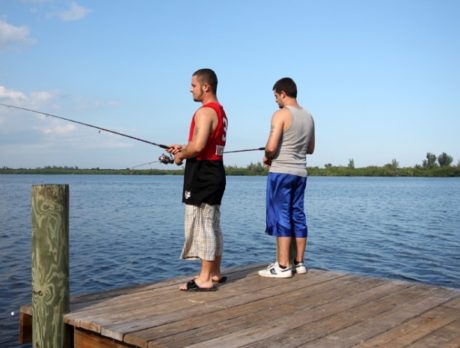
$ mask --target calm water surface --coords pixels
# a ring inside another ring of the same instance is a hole
[[[179,260],[183,237],[183,207],[180,201],[182,176],[77,176],[0,175],[0,347],[17,347],[18,311],[20,304],[31,302],[31,185],[47,183],[70,184],[70,257],[71,295],[155,281],[180,275],[193,274],[199,269],[199,263]],[[460,289],[460,178],[332,178],[310,177],[307,184],[306,207],[309,223],[309,243],[306,256],[309,267],[327,269],[395,279],[404,279]],[[225,241],[224,267],[273,261],[275,241],[264,234],[265,177],[229,177],[222,207],[222,223]]]

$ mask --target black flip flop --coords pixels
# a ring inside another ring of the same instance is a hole
[[[213,282],[215,283],[222,284],[226,282],[228,278],[226,277],[228,276],[222,276],[219,280],[215,281],[214,279]]]
[[[216,291],[217,289],[216,287],[206,288],[199,287],[196,283],[194,279],[192,279],[186,283],[186,289],[179,289],[182,291],[188,291],[201,292],[205,292]]]

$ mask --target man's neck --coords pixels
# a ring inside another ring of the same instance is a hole
[[[218,100],[216,96],[211,94],[206,96],[205,96],[202,101],[203,106],[205,104],[207,104],[213,102],[218,102]]]
[[[290,106],[298,108],[300,108],[300,106],[297,101],[296,98],[286,98],[285,103],[284,101],[284,106]]]

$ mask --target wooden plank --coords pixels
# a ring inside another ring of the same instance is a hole
[[[20,310],[19,317],[19,343],[22,344],[28,343],[32,342],[32,316]],[[21,308],[22,310],[22,305]]]
[[[203,296],[208,306],[223,306],[220,304],[214,304],[213,300],[221,300],[225,297],[230,297],[239,296],[244,289],[237,290],[238,285],[232,284],[232,290],[223,295],[221,290],[215,293],[204,293],[206,294],[188,293],[180,292],[177,288],[171,289],[160,297],[162,297],[161,302],[152,301],[150,295],[146,300],[154,303],[149,306],[141,306],[141,308],[133,310],[131,306],[129,313],[126,313],[124,317],[120,317],[120,323],[127,321],[130,317],[135,318],[143,318],[143,313],[147,313],[148,317],[153,313],[160,318],[162,313],[168,313],[174,311],[178,311],[196,305],[195,301],[205,301],[202,299],[195,299],[195,297]],[[253,290],[256,291],[266,287],[270,287],[270,283],[262,283],[260,284],[256,284]],[[116,317],[123,308],[121,307],[117,307],[117,312],[111,320],[113,324],[117,324],[118,321]],[[98,317],[91,313],[87,313],[93,317],[79,319],[84,320],[89,319],[95,321]],[[242,280],[244,282],[248,281],[248,277]],[[227,285],[221,289],[227,289]],[[106,314],[103,318],[107,318]],[[102,316],[105,313],[101,312]]]
[[[460,294],[459,296],[446,303],[445,306],[447,306],[452,308],[459,309],[460,311]]]
[[[145,308],[145,305],[152,306],[158,304],[163,305],[175,301],[175,297],[170,295],[178,293],[178,285],[189,279],[185,277],[177,278],[173,281],[166,281],[159,285],[146,287],[140,290],[138,289],[134,292],[115,293],[114,296],[105,297],[101,300],[96,300],[96,302],[79,306],[82,308],[75,310],[66,316],[66,322],[74,324],[73,321],[74,318],[79,318],[79,320],[88,316],[93,320],[97,320],[98,316],[107,318],[107,314],[113,313],[118,314],[128,309],[132,309],[137,307],[141,307]],[[232,281],[246,276],[248,272],[253,271],[252,267],[249,271],[245,269],[226,272]],[[75,326],[79,326],[78,322]]]
[[[180,331],[159,339],[151,340],[150,345],[152,347],[158,345],[167,345],[170,340],[179,346],[194,344],[220,337],[252,327],[257,326],[257,323],[265,323],[273,321],[283,316],[288,318],[297,311],[306,313],[327,304],[346,296],[381,286],[383,282],[373,279],[350,277],[331,280],[326,287],[324,283],[316,287],[311,287],[301,288],[286,295],[279,293],[275,296],[244,306],[238,316],[226,316],[227,312],[220,318],[213,315],[206,317],[208,324],[200,328]],[[189,328],[186,324],[184,326],[185,330]]]
[[[415,348],[422,348],[431,347],[435,348],[450,347],[460,347],[460,320],[456,320],[434,331],[410,345],[410,347]]]
[[[374,346],[373,338],[379,335],[387,333],[392,330],[400,328],[405,322],[420,315],[426,311],[435,308],[445,302],[453,293],[438,289],[436,293],[431,289],[417,286],[415,289],[420,293],[407,294],[408,297],[396,302],[394,307],[376,315],[368,314],[364,311],[364,315],[359,322],[339,330],[332,329],[321,338],[304,345],[310,347],[325,345],[332,347],[345,346],[354,346],[360,344],[364,346]]]
[[[141,311],[157,309],[162,306],[167,308],[175,300],[166,295],[176,289],[175,285],[167,289],[158,289],[154,291],[123,295],[115,298],[106,299],[95,306],[88,306],[66,315],[65,319],[73,323],[74,326],[82,328],[99,333],[102,327],[122,318],[126,319],[130,316],[136,316]]]
[[[129,320],[130,317],[139,318],[143,317],[142,312],[151,311],[161,313],[170,311],[177,303],[176,297],[179,296],[178,284],[190,278],[178,278],[173,281],[165,281],[163,285],[159,285],[145,289],[140,290],[138,289],[133,293],[126,292],[116,293],[114,297],[105,297],[100,301],[93,302],[88,306],[84,306],[80,309],[72,312],[65,316],[65,322],[73,325],[99,334],[104,326],[122,321]],[[251,268],[248,267],[226,271],[231,280],[241,278],[246,276],[248,272],[253,272],[255,267],[253,264]],[[119,335],[114,335],[114,339],[119,339]]]
[[[257,276],[253,274],[234,283],[223,286],[218,292],[210,293],[191,293],[176,291],[171,295],[176,297],[175,306],[166,307],[160,312],[155,312],[146,313],[146,316],[134,318],[134,320],[121,322],[115,325],[105,326],[101,332],[105,335],[119,339],[127,333],[173,322],[187,318],[199,316],[208,313],[224,309],[240,304],[244,304],[262,298],[269,298],[283,290],[289,292],[291,288],[296,290],[296,284],[287,280],[276,281],[264,279],[262,280]],[[309,278],[297,279],[308,284],[314,284],[316,281],[323,282],[327,279],[341,277],[341,274],[319,272]]]
[[[337,300],[332,302],[325,298],[325,304],[317,306],[309,304],[305,306],[299,305],[298,310],[291,312],[289,318],[283,317],[279,317],[274,320],[257,322],[251,326],[241,330],[234,331],[229,334],[225,335],[209,340],[200,342],[190,346],[203,347],[209,347],[217,345],[221,347],[243,346],[284,332],[293,327],[297,327],[303,324],[311,322],[334,314],[338,312],[347,310],[364,301],[371,298],[379,298],[386,295],[390,291],[397,291],[408,286],[404,284],[394,283],[385,283],[379,286],[374,287],[366,291],[360,292],[358,287],[355,292],[346,296],[339,296]],[[337,293],[341,293],[340,282],[337,282]]]
[[[117,307],[125,307],[129,305],[129,301],[134,302],[138,299],[146,299],[153,296],[152,300],[156,300],[160,298],[180,284],[181,279],[177,279],[173,282],[168,281],[168,285],[158,286],[159,285],[146,286],[142,288],[137,288],[132,292],[128,289],[122,293],[111,293],[110,296],[105,296],[101,298],[93,298],[89,301],[85,303],[81,297],[78,308],[73,308],[72,312],[66,315],[67,322],[72,322],[73,318],[85,316],[86,313],[91,313],[95,315],[99,313],[105,314],[108,308],[112,311],[118,311]]]
[[[80,329],[75,329],[74,336],[74,348],[119,348],[134,347],[129,345],[110,339],[102,337],[94,333]]]
[[[101,309],[100,313],[104,313],[108,307],[113,309],[115,303],[110,302],[108,305],[107,301],[112,301],[112,300],[120,302],[137,294],[141,295],[162,297],[161,291],[168,293],[172,289],[189,280],[191,276],[182,276],[147,284],[138,285],[115,289],[107,290],[102,292],[87,294],[81,294],[77,296],[73,296],[71,300],[71,313],[65,316],[66,323],[74,325],[73,318],[73,314],[78,313],[78,317],[84,316],[85,311],[88,310],[92,313],[96,313],[97,308]],[[253,271],[263,266],[254,264],[249,266],[232,267],[224,270],[224,273],[232,280],[240,279]]]
[[[202,313],[185,313],[180,317],[173,321],[128,334],[125,339],[129,342],[129,336],[136,340],[141,338],[146,339],[158,338],[191,330],[195,330],[200,327],[205,326],[211,321],[215,324],[220,320],[227,321],[233,318],[241,319],[244,314],[255,312],[271,307],[279,306],[280,296],[273,296],[281,291],[278,287],[272,287],[257,291],[247,291],[226,301],[225,306],[215,311],[206,311]],[[335,289],[335,284],[333,280],[338,278],[323,277],[328,274],[323,274],[322,277],[309,282],[307,287],[299,287],[298,283],[292,282],[286,283],[282,281],[286,285],[282,285],[279,281],[275,283],[281,286],[284,293],[286,293],[284,304],[291,298],[295,301],[301,296],[305,297],[312,296],[317,292],[323,292],[329,290]],[[346,277],[349,284],[356,283],[356,278],[352,277]]]
[[[146,284],[142,284],[107,290],[101,292],[85,294],[81,294],[77,296],[72,296],[72,302],[75,303],[81,303],[79,302],[90,304],[91,301],[98,301],[123,295],[163,288],[173,285],[178,285],[185,281],[189,280],[192,276],[180,276],[157,281]],[[228,276],[232,279],[239,279],[256,270],[263,266],[252,263],[251,265],[230,267],[224,270],[224,274]]]
[[[460,318],[458,310],[443,306],[438,306],[420,315],[417,315],[392,329],[365,342],[361,347],[392,346],[407,346],[428,335],[432,332],[449,324]]]
[[[347,309],[348,310],[337,311],[326,317],[305,323],[297,323],[283,331],[275,335],[271,335],[260,341],[256,335],[253,337],[254,343],[250,347],[290,347],[302,345],[307,347],[309,342],[314,347],[321,346],[322,342],[316,341],[326,334],[335,332],[342,329],[349,327],[397,307],[405,301],[418,301],[415,297],[420,294],[415,286],[390,293],[385,296],[369,301],[362,301]],[[339,339],[331,343],[338,343],[342,346],[347,346],[346,342]],[[330,346],[331,342],[328,342],[322,346]],[[280,325],[275,322],[274,325]]]
[[[113,299],[109,299],[104,302],[105,306],[100,306],[96,309],[91,308],[87,308],[83,311],[78,311],[70,315],[78,319],[74,325],[80,327],[96,332],[101,332],[102,328],[109,324],[115,325],[124,323],[132,318],[135,319],[141,319],[147,316],[150,316],[152,312],[158,314],[163,313],[167,313],[173,310],[180,310],[184,308],[192,306],[194,304],[187,301],[184,302],[184,293],[179,291],[175,284],[173,287],[159,289],[154,292],[131,296],[127,295],[122,298]],[[207,293],[208,299],[216,298],[217,293]]]
[[[32,316],[32,305],[30,304],[24,304],[20,306],[20,308],[19,312],[22,313]]]

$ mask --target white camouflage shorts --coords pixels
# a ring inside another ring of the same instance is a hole
[[[210,261],[214,261],[216,256],[221,256],[223,251],[223,238],[220,223],[220,205],[211,205],[203,203],[199,206],[185,204],[185,224],[184,228],[185,236],[185,240],[181,256],[182,259],[200,259]]]

